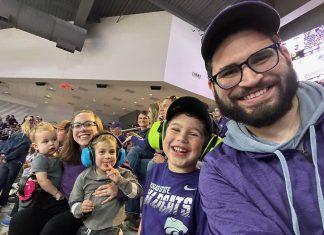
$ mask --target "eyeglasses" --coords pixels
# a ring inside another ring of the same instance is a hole
[[[86,129],[88,129],[92,127],[93,126],[97,126],[97,124],[93,121],[87,121],[83,123],[78,122],[71,124],[72,129],[78,130],[82,128],[83,126]]]
[[[227,66],[215,75],[210,78],[210,81],[217,84],[220,88],[225,89],[229,89],[234,87],[239,84],[242,80],[243,75],[243,71],[242,66],[245,65],[253,71],[257,73],[261,73],[269,71],[277,65],[279,61],[279,57],[278,50],[280,47],[279,43],[275,43],[258,51],[249,56],[246,61],[240,64],[232,64]]]

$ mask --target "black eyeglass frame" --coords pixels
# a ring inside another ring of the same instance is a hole
[[[211,77],[209,77],[209,79],[212,83],[216,83],[219,87],[225,90],[231,89],[232,88],[236,86],[242,81],[243,75],[243,71],[242,66],[245,65],[249,68],[256,73],[263,73],[268,71],[272,69],[278,65],[279,61],[279,54],[278,50],[280,49],[280,43],[273,43],[272,45],[268,46],[257,51],[252,54],[243,62],[237,65],[235,65],[236,68],[236,66],[240,69],[241,75],[241,76],[237,83],[235,85],[228,87],[223,87],[216,81],[218,80],[217,77],[219,74],[223,72],[223,70],[218,72],[218,73]],[[256,54],[268,48],[272,48],[276,51],[277,59],[277,60],[273,67],[270,68],[264,71],[257,71],[250,66],[249,64],[249,60]]]
[[[72,124],[70,124],[70,128],[73,129],[75,129],[75,128],[75,124],[80,125],[80,126],[81,127],[77,128],[76,129],[81,129],[83,126],[85,129],[90,127],[92,126],[97,126],[97,123],[94,121],[86,121],[82,123],[77,122]],[[90,125],[89,126],[89,127],[86,127],[85,124],[92,124]]]

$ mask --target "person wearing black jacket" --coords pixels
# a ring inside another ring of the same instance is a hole
[[[1,145],[0,150],[0,191],[2,191],[0,197],[0,208],[6,205],[8,200],[10,190],[14,181],[16,178],[24,162],[29,149],[31,143],[28,135],[30,131],[31,126],[29,122],[25,122],[21,127],[22,131],[11,136]]]

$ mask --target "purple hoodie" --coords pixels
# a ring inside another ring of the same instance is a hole
[[[227,124],[228,131],[223,143],[216,149],[207,155],[199,179],[199,189],[201,194],[202,206],[207,216],[212,234],[271,234],[275,235],[284,234],[324,234],[324,204],[323,200],[324,166],[324,90],[321,86],[310,83],[301,83],[297,93],[300,105],[301,121],[301,128],[291,140],[286,143],[279,145],[251,135],[242,124],[231,121]]]

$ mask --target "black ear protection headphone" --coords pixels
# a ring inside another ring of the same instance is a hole
[[[84,166],[87,167],[92,166],[90,165],[95,165],[95,152],[93,148],[93,142],[98,138],[103,135],[108,135],[114,137],[115,140],[116,138],[117,146],[116,153],[117,159],[116,163],[114,167],[122,165],[126,160],[126,153],[125,149],[123,149],[121,141],[112,133],[107,131],[102,131],[93,136],[89,143],[89,147],[86,147],[82,149],[81,157],[81,161]]]
[[[167,121],[163,121],[163,122],[158,121],[154,123],[149,131],[148,136],[148,140],[149,144],[153,149],[158,150],[162,150],[162,144],[165,137],[168,123]],[[203,147],[202,152],[199,158],[200,161],[202,161],[204,157],[207,153],[211,151],[222,142],[222,138],[221,138],[214,134],[211,134],[206,143]]]

